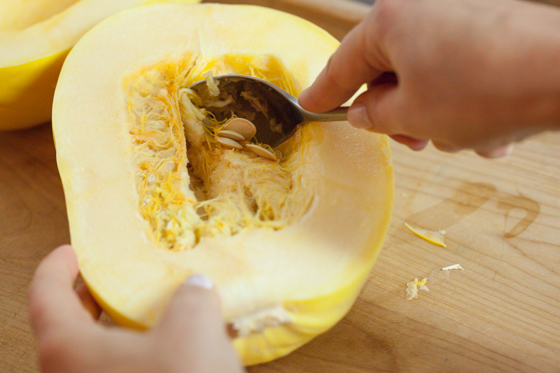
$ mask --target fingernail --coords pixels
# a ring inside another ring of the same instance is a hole
[[[476,152],[480,155],[484,157],[493,159],[494,158],[499,158],[507,156],[511,154],[513,150],[513,144],[509,144],[504,146],[487,151],[482,151]]]
[[[357,103],[350,108],[347,115],[348,120],[354,127],[361,128],[369,128],[373,126],[369,119],[367,112],[366,106],[361,103]]]
[[[461,151],[462,149],[462,148],[449,145],[445,145],[440,143],[433,143],[436,148],[441,151],[451,153],[457,153]]]
[[[514,149],[514,144],[512,143],[507,145],[504,152],[504,156],[506,156],[511,155]]]
[[[413,139],[409,146],[411,150],[416,151],[420,151],[426,148],[426,147],[429,143],[429,140],[419,140]]]
[[[185,280],[184,284],[188,286],[194,286],[210,290],[214,287],[213,283],[210,278],[205,275],[200,273],[197,273],[190,276]]]

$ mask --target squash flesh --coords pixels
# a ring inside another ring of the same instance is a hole
[[[86,35],[76,46],[65,64],[55,98],[53,122],[58,162],[66,196],[72,240],[78,254],[81,272],[91,291],[107,312],[120,323],[143,329],[156,323],[177,285],[193,272],[207,273],[216,284],[222,297],[224,319],[245,331],[233,341],[245,363],[254,364],[282,356],[334,325],[351,307],[377,256],[388,227],[393,191],[390,153],[386,137],[358,131],[346,123],[305,125],[283,154],[294,157],[294,166],[286,176],[292,178],[298,169],[312,200],[290,223],[280,227],[245,227],[234,234],[205,235],[193,248],[175,251],[163,249],[155,237],[151,223],[141,214],[139,185],[152,174],[139,175],[131,130],[137,110],[130,110],[130,88],[142,69],[163,71],[165,66],[192,65],[192,60],[203,61],[197,69],[170,68],[175,78],[190,70],[190,78],[170,91],[168,83],[163,84],[177,105],[164,105],[183,121],[176,91],[208,70],[218,73],[232,69],[241,72],[260,66],[258,62],[273,56],[283,68],[263,76],[272,80],[287,73],[294,94],[311,83],[338,44],[322,30],[298,18],[258,7],[209,5],[188,7],[167,5],[141,8],[112,17]],[[180,188],[189,196],[190,176],[182,171]],[[195,145],[190,152],[186,141],[186,158],[194,162],[198,149]],[[227,151],[219,157],[228,157],[243,156],[242,152]],[[158,96],[162,88],[146,90]],[[216,62],[240,60],[238,64]],[[179,127],[173,135],[182,138]]]
[[[3,0],[0,3],[0,32],[8,30],[20,30],[47,19],[65,9],[80,0],[28,0],[24,1],[18,0]]]

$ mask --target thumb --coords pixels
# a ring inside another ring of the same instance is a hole
[[[348,111],[348,121],[355,127],[369,130],[375,132],[391,135],[399,134],[397,119],[399,112],[397,109],[397,99],[398,89],[396,84],[381,84],[370,86],[367,91],[358,96]]]
[[[211,280],[203,274],[194,274],[178,287],[167,309],[160,322],[153,331],[159,341],[159,346],[163,347],[175,357],[180,356],[183,361],[188,363],[191,371],[212,372],[241,372],[241,365],[227,334],[221,311],[219,296]]]
[[[202,332],[207,335],[210,331],[222,331],[224,327],[220,307],[220,302],[219,297],[211,280],[206,275],[200,274],[194,274],[187,278],[177,289],[170,303],[157,328],[162,330],[165,333],[171,333],[178,332],[184,336],[186,331],[190,336]]]

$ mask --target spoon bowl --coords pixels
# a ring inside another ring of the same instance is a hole
[[[342,107],[326,113],[313,113],[301,108],[296,98],[275,85],[259,78],[236,74],[220,75],[213,78],[221,93],[225,92],[232,97],[231,102],[218,106],[204,103],[200,106],[214,114],[218,120],[223,120],[232,113],[238,117],[250,120],[257,128],[255,137],[258,142],[275,147],[287,140],[295,133],[299,125],[308,122],[320,122],[345,121],[348,108]],[[201,97],[211,97],[206,79],[192,84],[189,88],[193,90]],[[245,118],[249,115],[253,118]]]

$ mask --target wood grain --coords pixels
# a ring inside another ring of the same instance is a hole
[[[545,134],[518,145],[511,157],[493,162],[466,152],[448,156],[431,148],[416,154],[398,144],[393,144],[394,165],[396,180],[395,208],[391,228],[382,252],[357,302],[348,315],[331,330],[285,358],[248,369],[249,373],[306,372],[560,372],[560,134]],[[27,318],[27,287],[37,264],[52,248],[69,240],[64,198],[56,166],[51,130],[48,124],[33,129],[0,134],[0,297],[0,373],[37,373],[35,344]],[[323,18],[323,26],[339,37],[358,21],[361,10],[333,11],[331,6],[343,1],[267,0],[259,3],[294,12],[312,19]],[[438,247],[420,239],[405,228],[404,221],[433,230],[446,229],[447,248]],[[404,299],[406,283],[416,277],[427,277],[435,281],[428,284],[430,291],[420,293],[420,298],[409,302]],[[447,281],[437,268],[459,262],[466,270],[451,272]]]
[[[449,156],[431,149],[416,154],[397,144],[393,145],[396,180],[396,202],[391,229],[382,253],[356,304],[346,318],[331,330],[289,356],[268,364],[249,368],[249,372],[453,372],[558,372],[560,365],[560,190],[560,134],[546,134],[521,144],[509,158],[496,161],[485,160],[467,152]],[[36,372],[34,343],[27,320],[26,290],[34,269],[41,258],[55,246],[68,241],[68,231],[62,190],[56,169],[50,127],[46,125],[30,130],[0,134],[0,204],[2,208],[0,230],[1,259],[0,263],[1,295],[0,372]],[[448,280],[429,284],[430,292],[421,292],[419,299],[407,302],[404,298],[406,283],[415,277],[428,277],[434,269],[459,262],[466,270],[451,272]],[[446,229],[447,248],[438,247],[420,239],[404,228],[404,221],[430,229]]]
[[[0,372],[35,372],[35,344],[27,318],[27,288],[35,267],[48,252],[58,245],[69,242],[68,226],[62,189],[55,160],[55,153],[49,124],[29,130],[5,133],[0,133],[0,284]]]

